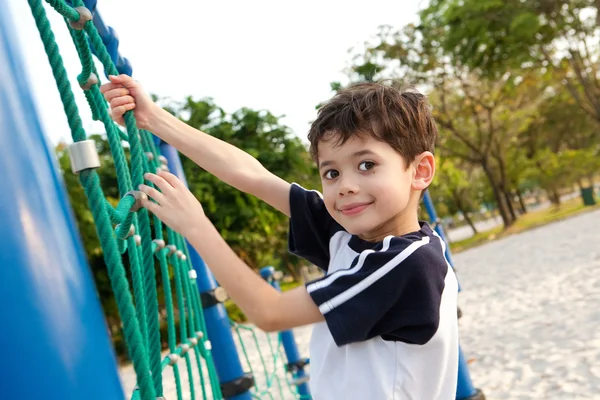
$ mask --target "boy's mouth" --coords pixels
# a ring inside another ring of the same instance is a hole
[[[338,209],[343,215],[350,216],[356,215],[360,213],[366,209],[366,208],[372,204],[372,202],[368,202],[370,203],[352,203],[338,208]]]

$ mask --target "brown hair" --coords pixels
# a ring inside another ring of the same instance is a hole
[[[310,152],[314,160],[318,161],[318,145],[319,141],[335,140],[337,145],[343,145],[351,136],[371,137],[387,143],[403,157],[408,166],[419,154],[425,151],[433,152],[438,135],[438,131],[431,112],[431,108],[425,96],[411,88],[403,88],[394,82],[390,85],[379,82],[367,82],[353,85],[340,91],[318,111],[317,119],[312,123],[308,136],[310,143]]]

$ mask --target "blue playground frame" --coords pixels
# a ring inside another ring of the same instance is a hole
[[[100,400],[125,398],[118,376],[116,360],[84,251],[53,151],[41,127],[25,71],[22,54],[17,45],[16,33],[6,0],[0,0],[0,92],[0,167],[3,172],[2,183],[6,189],[0,198],[0,302],[3,306],[0,312],[0,320],[4,321],[0,334],[0,343],[4,343],[5,359],[0,368],[2,379],[2,395],[8,399],[39,399],[43,398]],[[245,377],[231,332],[229,321],[224,305],[219,303],[204,310],[209,337],[213,345],[213,356],[221,384],[226,385]],[[131,75],[132,71],[129,61],[119,55],[117,38],[113,29],[105,25],[96,9],[97,0],[85,0],[86,5],[94,14],[93,21],[104,41],[119,72]],[[188,245],[200,292],[210,292],[218,286],[201,257]],[[462,350],[460,354],[457,399],[473,399],[481,393],[473,387]],[[186,182],[178,152],[166,143],[158,142],[163,155],[168,158],[171,171]],[[284,332],[285,351],[296,361],[300,360],[292,333]],[[424,200],[431,222],[438,221],[431,198],[427,192]],[[235,400],[251,400],[251,393],[246,390],[227,399]],[[306,384],[299,387],[302,395],[309,395],[308,388]],[[436,224],[436,230],[445,241],[445,236],[441,225]],[[448,261],[453,262],[447,248]],[[296,378],[303,378],[303,371]]]

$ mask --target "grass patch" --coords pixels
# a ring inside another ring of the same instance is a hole
[[[584,206],[580,197],[564,202],[558,207],[552,207],[542,210],[527,213],[519,217],[515,223],[507,229],[501,226],[492,229],[484,232],[481,232],[467,239],[450,243],[450,248],[453,253],[457,253],[472,248],[490,241],[538,227],[570,217],[586,212],[600,209],[600,203],[593,206]]]

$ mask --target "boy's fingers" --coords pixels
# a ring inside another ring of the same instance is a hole
[[[114,83],[120,84],[126,87],[127,88],[136,88],[138,84],[135,80],[129,76],[125,74],[122,74],[117,76],[111,75],[109,75],[109,79]]]
[[[111,101],[112,99],[125,96],[130,95],[130,93],[128,89],[121,86],[113,88],[112,88],[105,92],[104,96],[107,101]]]
[[[160,176],[150,173],[148,173],[144,175],[145,179],[153,183],[164,193],[168,192],[168,191],[173,189],[169,182],[168,182]]]
[[[150,198],[162,205],[164,205],[166,199],[164,195],[160,192],[154,188],[151,187],[143,184],[142,184],[137,188],[141,191],[147,194],[149,198]]]
[[[111,108],[116,108],[114,107],[125,105],[130,103],[135,104],[135,100],[132,96],[126,95],[128,96],[124,96],[113,98],[110,102],[110,104]]]
[[[169,183],[173,188],[177,188],[181,186],[181,181],[173,174],[164,170],[160,170],[156,173]]]
[[[151,201],[149,200],[151,199],[146,199],[142,201],[142,206],[152,213],[155,214],[156,214],[157,210],[159,210],[161,206],[158,204]]]
[[[135,108],[135,103],[130,103],[124,105],[113,108],[112,108],[110,113],[112,118],[114,119],[115,118],[119,119],[123,116],[125,112],[132,110]]]

